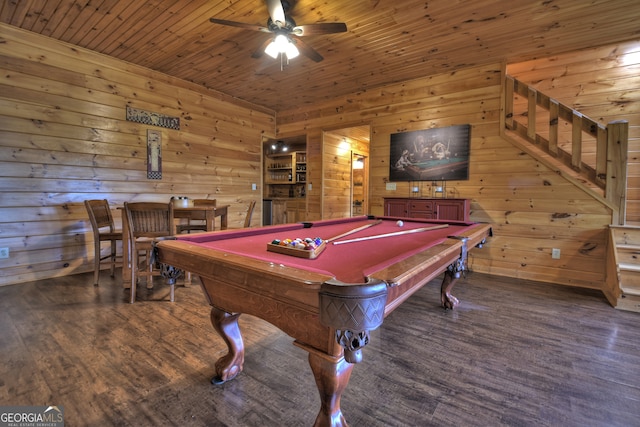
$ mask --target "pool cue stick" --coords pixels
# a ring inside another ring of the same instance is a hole
[[[446,228],[450,225],[445,224],[443,225],[434,226],[430,227],[426,227],[389,233],[358,238],[336,242],[333,242],[334,245],[363,241],[395,236],[414,233],[422,232],[439,229]]]
[[[381,220],[376,221],[376,222],[364,225],[351,230],[336,236],[330,238],[326,240],[326,244],[335,240],[346,236],[357,232],[368,228],[379,224],[383,221]]]

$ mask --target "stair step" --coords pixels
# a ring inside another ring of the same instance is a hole
[[[623,263],[619,263],[618,266],[621,271],[623,271],[640,272],[640,264]]]
[[[617,247],[616,251],[617,253],[617,264],[627,264],[631,265],[636,264],[640,264],[640,247],[637,249],[633,249],[623,248]]]
[[[621,292],[626,295],[635,295],[640,296],[640,275],[633,273],[629,273],[625,274],[620,274],[618,286],[620,291]],[[637,276],[632,278],[631,275]]]
[[[640,253],[640,244],[618,244],[615,246],[619,249],[630,251],[639,251]]]
[[[625,295],[625,296],[618,298],[617,303],[615,308],[622,310],[636,312],[640,312],[640,297],[634,296]]]
[[[613,236],[616,246],[625,245],[635,246],[636,245],[640,245],[640,227],[635,227],[626,226],[622,227],[612,227]]]
[[[617,299],[616,308],[622,310],[640,312],[640,227],[618,226],[611,226],[612,232],[612,236],[615,246],[619,282],[618,284],[621,294]]]

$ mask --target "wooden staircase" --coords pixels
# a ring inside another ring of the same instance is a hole
[[[607,290],[606,295],[610,302],[618,309],[640,312],[640,226],[615,226],[611,225],[610,230],[609,248],[607,252]]]
[[[523,137],[534,150],[525,150],[536,157],[535,151],[539,150],[575,172],[588,184],[584,186],[574,182],[596,195],[604,195],[603,202],[613,210],[612,225],[626,224],[626,187],[628,171],[628,146],[629,124],[624,120],[612,122],[604,126],[568,106],[565,105],[510,76],[506,76],[504,93],[505,99],[505,129]],[[568,124],[571,131],[566,137],[560,133],[560,122]],[[547,117],[540,122],[537,117]],[[594,157],[585,153],[595,153]]]
[[[504,92],[505,98],[505,111],[503,136],[514,144],[595,197],[611,210],[612,214],[606,264],[606,282],[602,290],[609,302],[618,309],[640,312],[640,226],[626,226],[627,171],[629,126],[627,121],[615,121],[604,126],[512,77],[506,75]],[[560,133],[560,122],[566,123],[571,131],[568,136]],[[585,153],[595,153],[595,157],[583,155]]]

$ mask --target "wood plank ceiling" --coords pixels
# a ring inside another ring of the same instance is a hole
[[[635,0],[538,0],[516,0],[509,2],[490,0],[361,0],[353,1],[303,0],[291,1],[291,15],[299,25],[326,22],[346,22],[348,29],[347,33],[305,36],[304,41],[325,57],[318,63],[302,56],[283,64],[265,55],[258,59],[250,57],[271,35],[265,33],[210,23],[208,18],[213,17],[266,27],[268,12],[263,0],[46,0],[2,0],[0,4],[0,21],[15,26],[108,55],[217,90],[275,111],[282,111],[386,84],[496,61],[517,62],[605,44],[640,39],[640,3]]]

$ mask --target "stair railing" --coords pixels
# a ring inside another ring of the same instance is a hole
[[[605,197],[614,210],[611,221],[615,225],[625,224],[628,145],[628,122],[623,120],[611,122],[605,126],[510,76],[506,76],[505,83],[505,126],[575,171],[590,183],[602,189]],[[571,125],[571,140],[569,145],[570,151],[563,149],[559,141],[559,125],[561,119]],[[588,134],[595,145],[595,159],[591,162],[584,160],[585,147],[594,149],[583,142],[583,134]],[[537,108],[545,109],[549,117],[548,124],[541,126],[537,123],[538,116]],[[519,102],[519,96],[527,102]],[[516,112],[515,107],[522,111]]]

